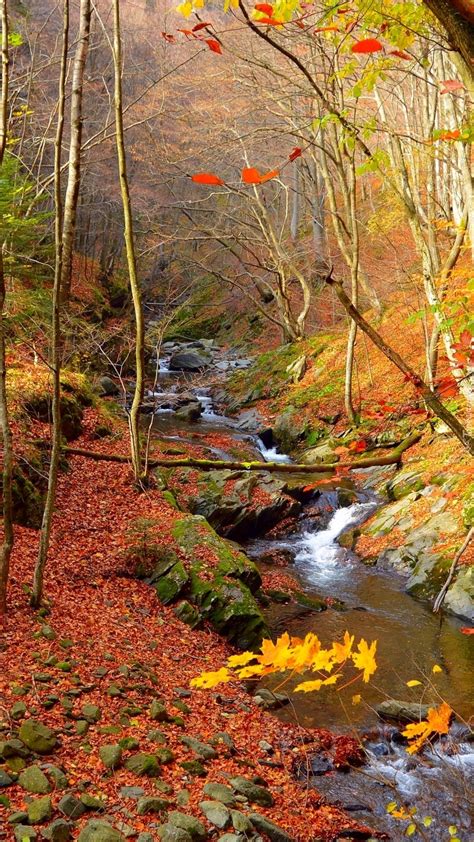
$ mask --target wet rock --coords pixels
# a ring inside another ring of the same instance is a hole
[[[13,781],[11,777],[2,769],[0,769],[0,789],[5,788],[13,784]]]
[[[122,748],[117,744],[109,744],[99,747],[99,756],[104,766],[108,769],[115,769],[120,765],[122,756]]]
[[[311,774],[315,776],[323,775],[330,771],[334,771],[334,765],[330,757],[323,753],[321,753],[311,758]]]
[[[206,800],[199,803],[199,807],[209,821],[215,826],[221,829],[227,828],[230,824],[231,818],[229,810],[220,802],[212,800]]]
[[[180,620],[193,629],[197,627],[201,624],[202,620],[201,616],[195,607],[191,605],[188,601],[184,600],[174,607],[173,611]]]
[[[259,688],[255,693],[253,700],[257,705],[265,710],[274,710],[286,706],[290,701],[289,696],[285,693],[274,692],[266,688]]]
[[[258,785],[241,776],[236,776],[229,781],[234,790],[245,797],[249,801],[260,805],[261,806],[271,807],[274,803],[274,799],[271,793],[266,787]]]
[[[444,608],[457,615],[474,622],[474,568],[465,566],[459,569],[456,579],[447,592],[444,602]]]
[[[22,724],[19,733],[19,738],[27,748],[39,754],[47,754],[53,752],[57,744],[57,739],[53,730],[45,725],[41,722],[33,719],[27,719]]]
[[[65,816],[72,819],[78,819],[86,811],[86,807],[80,800],[70,793],[68,793],[62,797],[57,806],[59,811]]]
[[[174,811],[168,814],[168,823],[187,832],[193,840],[203,840],[207,838],[207,832],[203,824],[199,820],[192,816],[176,811]]]
[[[179,351],[172,354],[169,363],[169,368],[172,370],[177,370],[194,372],[199,371],[208,367],[210,362],[210,358],[207,354],[199,353],[196,351]]]
[[[306,450],[303,455],[301,461],[305,464],[309,465],[326,464],[331,464],[339,460],[339,456],[335,454],[334,449],[337,445],[334,443],[328,442]]]
[[[202,414],[202,404],[198,401],[194,401],[176,410],[176,415],[178,418],[187,422],[194,422],[199,420]]]
[[[95,819],[89,821],[87,825],[83,828],[78,837],[78,842],[124,842],[125,837],[119,831],[112,827],[108,822]]]
[[[398,720],[404,722],[416,722],[426,718],[428,714],[428,710],[429,706],[421,704],[389,699],[375,706],[376,713],[382,718]]]
[[[156,582],[155,589],[158,597],[163,604],[168,604],[176,599],[188,582],[189,576],[182,562],[177,562],[166,574]]]
[[[388,744],[381,742],[383,743],[375,743],[370,746],[370,750],[375,756],[380,757],[389,755],[391,753]]]
[[[249,818],[254,826],[259,832],[263,833],[273,842],[294,842],[294,837],[291,837],[288,833],[265,817],[257,813],[249,813]]]
[[[258,562],[261,563],[270,564],[281,567],[287,566],[294,563],[294,553],[290,550],[278,547],[270,547],[258,555]]]
[[[38,767],[38,766],[33,765],[21,772],[18,781],[19,785],[28,792],[36,794],[48,794],[51,790],[51,786],[44,772]]]
[[[235,805],[235,798],[232,790],[223,784],[210,782],[205,785],[202,793],[212,800],[219,801],[227,806],[231,806]]]
[[[290,406],[281,414],[276,419],[273,428],[273,436],[277,443],[281,448],[283,452],[289,452],[303,439],[307,430],[308,422],[297,418],[297,412],[294,407]]]
[[[42,823],[51,817],[52,809],[52,805],[51,798],[46,795],[41,798],[35,799],[28,804],[27,811],[29,824],[40,824]]]

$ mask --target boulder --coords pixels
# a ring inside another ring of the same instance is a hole
[[[54,731],[50,728],[39,721],[32,719],[27,719],[22,724],[19,733],[19,738],[27,748],[36,753],[41,754],[47,754],[53,752],[57,744],[57,739]]]
[[[33,825],[42,823],[51,817],[52,809],[52,805],[51,798],[47,795],[33,800],[29,803],[27,808],[28,818],[28,822]]]
[[[188,581],[189,577],[184,565],[179,561],[163,576],[155,583],[155,589],[158,597],[163,604],[167,604],[175,600],[179,595]]]
[[[181,420],[188,422],[194,422],[199,420],[202,414],[202,404],[198,401],[194,401],[190,403],[185,405],[176,410],[176,416]]]
[[[156,829],[162,842],[193,842],[192,838],[189,833],[183,829],[176,826],[170,823],[167,823]]]
[[[100,707],[94,704],[86,704],[82,707],[81,714],[83,719],[88,723],[93,724],[99,721],[101,717],[101,712]]]
[[[72,794],[68,793],[61,798],[57,806],[59,811],[65,816],[72,819],[78,819],[86,810],[86,808],[82,801],[77,798]]]
[[[2,769],[0,769],[0,789],[5,788],[13,784],[13,781],[11,777]]]
[[[117,744],[107,744],[99,747],[99,756],[104,766],[108,769],[112,769],[116,768],[120,765],[122,756],[122,748]]]
[[[160,763],[156,755],[141,752],[128,757],[124,764],[126,769],[139,775],[154,776],[158,776],[160,772]]]
[[[210,745],[192,737],[188,736],[181,736],[181,742],[193,751],[199,759],[206,760],[215,759],[218,755],[215,749]]]
[[[248,801],[261,805],[259,806],[271,807],[274,803],[274,799],[271,793],[266,787],[258,785],[247,779],[241,776],[236,776],[230,780],[230,782],[235,791],[244,796]]]
[[[57,819],[45,828],[45,829],[41,831],[41,835],[50,842],[69,842],[72,836],[71,825],[63,819]]]
[[[153,700],[151,704],[149,714],[150,718],[158,722],[168,722],[172,721],[172,718],[168,712],[165,705],[161,701],[157,700]]]
[[[17,824],[14,829],[14,835],[16,842],[25,842],[25,840],[35,840],[37,837],[37,833],[35,829],[26,825]]]
[[[37,766],[34,765],[27,768],[20,773],[18,781],[19,785],[28,792],[36,794],[48,794],[51,790],[51,786],[44,772]]]
[[[124,842],[125,838],[120,832],[111,826],[108,822],[95,819],[89,821],[87,825],[83,828],[78,837],[78,842]]]
[[[227,806],[234,806],[236,802],[233,792],[229,787],[220,783],[210,782],[205,785],[202,793],[212,800],[219,801]]]
[[[180,812],[178,811],[172,811],[167,817],[170,824],[187,832],[193,840],[203,840],[207,838],[207,833],[203,824],[196,818]]]
[[[463,566],[459,569],[456,579],[447,592],[444,602],[444,607],[452,613],[459,616],[474,622],[474,567]]]
[[[400,700],[389,699],[375,706],[375,710],[381,718],[392,719],[404,722],[417,722],[427,717],[429,706],[424,704],[407,702]]]
[[[210,823],[219,828],[224,829],[230,825],[231,820],[230,811],[220,802],[212,800],[206,800],[199,803],[199,806],[201,810]]]
[[[118,384],[111,378],[107,376],[103,376],[99,379],[98,384],[99,394],[104,397],[115,396],[120,395],[120,388]]]
[[[181,621],[193,629],[197,627],[201,624],[202,620],[201,616],[195,607],[191,605],[191,603],[186,600],[182,600],[179,604],[174,607],[174,613]]]
[[[309,449],[305,451],[301,459],[302,463],[308,465],[327,464],[331,464],[339,461],[339,456],[333,452],[335,446],[333,443],[325,442],[325,443]]]
[[[273,710],[281,708],[290,703],[290,697],[285,693],[278,693],[262,687],[257,689],[253,698],[254,702],[265,710]]]
[[[307,429],[308,421],[298,419],[295,407],[289,406],[283,413],[276,418],[273,428],[273,437],[284,453],[288,452],[295,448],[297,444],[303,440]]]
[[[249,817],[253,825],[259,832],[264,834],[273,842],[294,842],[295,838],[289,835],[288,833],[265,817],[257,813],[251,813]]]
[[[185,371],[196,372],[204,369],[209,366],[210,358],[208,354],[200,353],[197,351],[184,350],[172,354],[169,363],[170,370]]]
[[[159,813],[169,809],[170,805],[170,802],[163,798],[152,796],[145,796],[138,799],[137,806],[137,815],[146,815],[152,813]]]

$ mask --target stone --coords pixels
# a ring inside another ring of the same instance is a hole
[[[166,744],[167,740],[165,733],[157,729],[151,729],[147,735],[147,739],[151,742],[159,744]]]
[[[230,833],[226,833],[218,838],[218,842],[243,842],[247,838],[239,834]]]
[[[286,705],[290,702],[289,696],[285,693],[277,693],[265,688],[259,688],[256,692],[253,698],[254,702],[265,710],[271,710],[278,709]]]
[[[67,777],[64,771],[59,767],[49,764],[45,764],[49,776],[54,780],[55,790],[64,790],[69,786],[69,782]]]
[[[294,842],[295,838],[290,836],[288,833],[265,817],[257,813],[250,813],[249,817],[253,825],[259,832],[263,833],[273,842]]]
[[[259,804],[261,806],[273,806],[274,802],[273,796],[267,788],[256,784],[241,776],[236,776],[230,780],[230,783],[235,790],[246,798],[250,802]]]
[[[37,766],[34,765],[27,768],[20,773],[18,781],[19,785],[28,792],[36,794],[48,794],[51,790],[51,786],[44,772]]]
[[[175,615],[184,623],[194,630],[201,622],[202,618],[199,612],[191,603],[186,600],[183,600],[173,608]]]
[[[210,360],[208,355],[201,354],[195,351],[179,351],[172,354],[169,363],[169,368],[172,370],[178,370],[196,372],[208,367]]]
[[[180,419],[189,422],[193,422],[199,420],[202,414],[202,404],[198,401],[193,401],[186,405],[177,409],[175,415]]]
[[[101,712],[99,706],[92,704],[85,704],[82,708],[81,712],[84,720],[91,724],[95,723],[99,721],[101,717]]]
[[[105,375],[100,378],[98,382],[98,387],[100,396],[105,397],[111,397],[116,396],[120,394],[120,388],[118,384],[114,382],[111,378]]]
[[[152,813],[160,813],[170,808],[170,802],[165,799],[153,796],[145,796],[140,798],[137,803],[137,811],[138,815],[146,815]]]
[[[99,747],[99,756],[104,766],[109,769],[115,769],[120,765],[122,757],[122,748],[117,744],[107,744]]]
[[[10,710],[10,715],[12,719],[16,721],[21,719],[25,716],[27,709],[25,703],[21,701],[16,701],[12,706]]]
[[[179,561],[172,566],[170,570],[156,582],[154,586],[158,597],[162,603],[166,605],[177,598],[189,580],[189,576],[182,562]]]
[[[170,748],[164,747],[166,748],[161,748],[156,750],[156,755],[160,763],[164,765],[171,763],[175,758],[174,752]]]
[[[27,763],[23,758],[17,756],[9,758],[6,763],[9,772],[19,773],[26,767]]]
[[[224,829],[228,827],[231,820],[230,811],[220,802],[212,800],[206,800],[199,803],[200,808],[209,822],[220,829]]]
[[[41,626],[40,632],[41,636],[50,641],[55,640],[57,636],[56,633],[52,627],[46,624]]]
[[[85,719],[81,719],[76,721],[75,725],[75,729],[76,733],[80,736],[85,736],[88,732],[90,725]]]
[[[176,811],[174,811],[168,814],[168,823],[187,832],[193,840],[204,840],[207,836],[206,830],[203,824],[199,820],[192,816]]]
[[[129,798],[137,800],[145,794],[145,790],[141,787],[127,786],[123,786],[120,790],[120,797],[125,798]]]
[[[41,754],[47,754],[53,752],[57,745],[57,738],[53,730],[39,721],[32,719],[27,719],[22,723],[19,733],[19,738],[27,748],[36,753]]]
[[[34,840],[38,837],[35,829],[26,825],[17,824],[14,829],[14,834],[16,842],[24,842],[24,840]]]
[[[219,783],[209,782],[204,787],[203,792],[209,799],[219,801],[228,806],[232,806],[236,804],[234,795],[231,789],[225,785]]]
[[[152,834],[148,832],[142,832],[138,835],[137,840],[137,842],[154,842],[154,838]]]
[[[26,823],[28,820],[28,813],[22,810],[19,810],[9,815],[7,821],[13,825]]]
[[[237,831],[243,833],[251,833],[253,829],[252,823],[248,817],[243,813],[237,810],[231,810],[231,819],[233,828]]]
[[[5,741],[0,741],[0,757],[5,758],[5,759],[18,756],[21,757],[27,757],[29,754],[28,750],[20,740],[16,739],[12,739]]]
[[[459,568],[456,579],[448,590],[445,598],[443,607],[458,616],[474,621],[474,568],[466,565]]]
[[[339,459],[338,455],[334,453],[334,446],[329,443],[325,443],[306,450],[303,455],[301,461],[305,464],[309,465],[324,464],[329,464],[337,462]]]
[[[129,757],[125,762],[126,769],[139,775],[158,776],[160,772],[160,764],[157,755],[140,752]]]
[[[152,719],[159,722],[169,722],[171,718],[164,704],[158,700],[153,700],[151,704],[149,714]]]
[[[63,819],[59,818],[54,821],[43,830],[40,832],[43,837],[51,842],[69,842],[72,836],[71,825]]]
[[[408,702],[399,700],[389,699],[375,706],[376,713],[382,718],[392,719],[404,722],[417,722],[427,717],[429,706],[424,704]]]
[[[82,830],[78,837],[78,842],[122,842],[125,838],[120,832],[111,826],[108,822],[96,819],[92,819],[88,823]]]
[[[158,833],[162,842],[192,842],[192,837],[184,830],[169,823],[167,823],[158,828]]]
[[[105,806],[105,802],[101,799],[86,792],[80,795],[80,800],[81,802],[87,810],[102,810]]]
[[[52,809],[52,805],[51,798],[46,795],[40,798],[32,800],[27,806],[28,820],[29,824],[39,824],[45,821],[51,817]]]
[[[208,760],[217,758],[218,754],[216,750],[210,745],[192,737],[186,736],[181,736],[181,742],[193,751],[199,759]]]
[[[59,812],[71,819],[77,819],[85,812],[86,808],[82,802],[72,794],[68,793],[62,797],[57,805]]]
[[[207,771],[205,767],[197,760],[190,761],[184,761],[180,763],[181,768],[182,768],[188,773],[193,776],[205,777],[207,775]]]
[[[11,777],[2,769],[0,769],[0,789],[5,788],[13,784],[13,781]]]

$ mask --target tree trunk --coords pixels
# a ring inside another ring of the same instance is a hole
[[[425,4],[438,19],[446,30],[451,46],[462,58],[466,70],[474,86],[474,14],[471,3],[459,1],[450,3],[449,0],[424,0]]]
[[[61,446],[60,378],[62,357],[61,316],[61,295],[65,278],[63,270],[64,244],[67,237],[72,244],[74,240],[74,230],[66,230],[66,216],[63,221],[63,212],[61,190],[61,157],[64,128],[65,98],[69,33],[69,0],[64,0],[63,13],[63,34],[58,99],[58,113],[54,153],[55,246],[55,272],[54,270],[51,352],[51,363],[53,379],[52,418],[52,442],[47,492],[41,527],[39,549],[33,576],[33,583],[30,604],[35,608],[40,606],[43,594],[44,573],[50,544],[52,521],[54,511]],[[80,132],[72,124],[71,129],[71,150],[73,146],[73,139],[80,146]],[[70,208],[67,226],[74,226],[75,212]],[[69,179],[76,177],[76,169],[70,165]],[[68,185],[68,193],[72,195]]]
[[[68,179],[64,207],[64,215],[62,249],[62,264],[61,297],[64,302],[69,300],[71,291],[72,271],[72,263],[75,243],[76,219],[80,180],[82,124],[84,74],[89,45],[91,10],[91,0],[80,0],[80,11],[79,30],[73,68],[71,102],[71,125],[68,170]]]
[[[144,337],[145,333],[142,300],[142,294],[137,272],[132,212],[127,170],[123,120],[122,75],[122,52],[120,22],[120,0],[114,0],[114,33],[113,54],[115,77],[115,93],[114,97],[117,153],[121,194],[123,207],[126,251],[129,279],[135,315],[135,332],[136,382],[132,404],[129,415],[129,422],[133,471],[136,481],[142,479],[142,465],[140,439],[140,408],[143,401],[144,389]]]
[[[326,278],[326,282],[334,288],[341,303],[348,314],[389,360],[412,382],[427,405],[437,417],[441,419],[452,431],[467,451],[474,456],[474,438],[455,416],[443,405],[436,395],[422,379],[400,356],[396,351],[389,346],[381,336],[377,333],[352,304],[350,299],[345,292],[341,282],[334,279],[331,272]]]
[[[3,509],[3,538],[0,554],[0,619],[5,615],[7,603],[7,592],[10,564],[10,559],[14,541],[12,503],[13,447],[7,400],[6,381],[6,345],[4,311],[6,295],[6,290],[3,263],[3,245],[0,243],[0,425],[2,434],[3,446],[2,493]],[[0,169],[2,164],[6,145],[8,124],[9,68],[9,37],[7,0],[1,0],[2,50],[2,86],[0,108]]]

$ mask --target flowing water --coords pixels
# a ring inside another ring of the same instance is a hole
[[[378,670],[366,686],[359,682],[338,693],[332,687],[313,694],[291,694],[291,703],[276,714],[281,718],[308,727],[327,727],[334,731],[354,734],[363,741],[370,762],[361,769],[348,774],[314,769],[317,789],[332,801],[338,801],[369,825],[389,833],[391,839],[404,839],[407,823],[391,819],[385,809],[389,801],[416,805],[420,818],[429,815],[434,821],[430,828],[421,828],[419,837],[435,842],[449,838],[448,825],[457,825],[462,842],[471,839],[469,810],[473,805],[470,787],[474,765],[473,744],[467,741],[465,724],[472,713],[473,670],[472,639],[460,633],[461,619],[433,615],[430,606],[405,593],[403,578],[389,569],[365,566],[355,554],[340,546],[337,539],[345,531],[366,520],[379,504],[373,495],[362,491],[356,504],[337,509],[337,492],[324,493],[315,504],[309,504],[297,532],[276,541],[253,540],[244,549],[256,559],[269,549],[291,550],[295,562],[289,569],[306,593],[344,601],[344,610],[329,609],[318,614],[294,605],[272,605],[267,618],[275,634],[285,631],[302,638],[308,631],[316,632],[324,644],[342,637],[346,629],[356,636],[377,641]],[[443,698],[455,709],[458,718],[449,735],[419,757],[409,757],[396,727],[381,723],[373,707],[385,698],[396,698],[413,702],[436,704]],[[206,445],[206,434],[225,430],[239,444],[250,439],[233,421],[215,413],[208,393],[198,389],[194,391],[204,407],[202,419],[198,424],[181,421],[170,411],[157,414],[153,424],[159,435]],[[286,455],[254,438],[255,451],[267,461],[290,462]],[[423,687],[407,688],[406,681],[420,679]],[[265,686],[275,689],[278,680],[266,679]],[[361,694],[363,702],[353,705],[353,695]],[[432,674],[433,664],[441,665],[442,673]],[[296,684],[296,680],[285,685],[286,692]],[[232,457],[211,447],[221,457]]]

